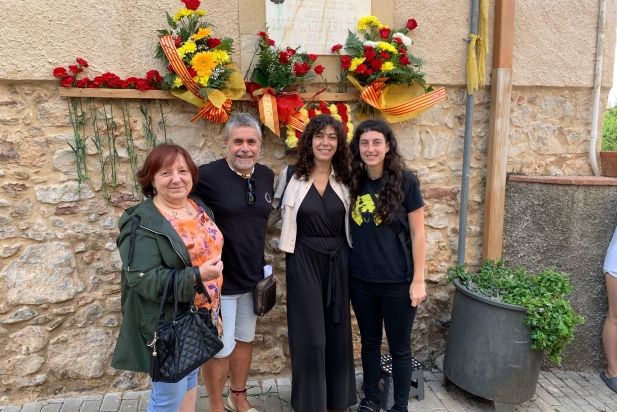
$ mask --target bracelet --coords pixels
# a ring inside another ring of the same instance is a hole
[[[203,284],[198,266],[194,266],[193,269],[195,274],[195,278],[196,284],[195,286],[197,293],[202,294],[206,294],[206,291]]]

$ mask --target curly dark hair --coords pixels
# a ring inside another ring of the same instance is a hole
[[[375,206],[375,210],[379,218],[386,223],[391,222],[394,218],[395,213],[399,206],[404,200],[403,186],[405,165],[402,157],[399,153],[396,139],[392,130],[388,123],[380,119],[370,119],[363,122],[355,129],[353,138],[350,144],[351,160],[351,172],[350,195],[353,207],[355,207],[356,200],[361,190],[361,185],[366,174],[364,170],[365,166],[360,155],[359,145],[360,137],[365,133],[371,131],[381,133],[384,137],[387,145],[389,143],[389,150],[385,155],[381,184],[378,193],[378,200]]]
[[[329,125],[333,127],[337,135],[337,148],[332,160],[332,166],[335,173],[335,180],[348,186],[350,182],[349,173],[349,154],[346,139],[346,135],[341,122],[329,115],[321,114],[312,118],[307,125],[299,140],[298,147],[298,161],[296,162],[294,174],[297,179],[308,179],[315,166],[312,142],[314,136],[325,129]]]

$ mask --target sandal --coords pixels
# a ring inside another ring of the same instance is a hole
[[[357,410],[357,412],[380,412],[381,408],[380,405],[373,402],[365,398],[363,399],[362,399],[359,406]]]
[[[224,409],[228,412],[238,412],[237,408],[235,406],[231,400],[231,396],[228,396],[227,400],[227,404]],[[238,396],[245,395],[247,390],[246,389],[237,391],[230,388],[231,389],[229,389],[232,395]],[[258,412],[255,408],[251,408],[246,412]]]

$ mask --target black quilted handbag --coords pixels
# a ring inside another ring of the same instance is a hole
[[[178,279],[178,269],[171,269],[166,279],[161,300],[157,327],[152,341],[147,345],[153,349],[150,368],[150,376],[153,382],[159,382],[176,383],[210,359],[223,348],[223,344],[217,336],[216,329],[212,321],[210,311],[204,308],[197,309],[192,302],[189,310],[177,317],[178,305],[177,295]],[[172,319],[164,324],[165,306],[169,283],[173,282],[173,306]],[[206,296],[210,304],[212,303],[209,295],[206,291]]]

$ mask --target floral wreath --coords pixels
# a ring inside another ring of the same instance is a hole
[[[326,114],[330,115],[337,120],[341,122],[345,131],[347,141],[350,142],[353,136],[354,127],[351,121],[350,116],[351,109],[349,105],[343,103],[333,104],[329,105],[323,101],[321,101],[313,108],[310,109],[302,108],[298,111],[308,119],[304,122],[306,124],[317,115],[322,114]],[[293,128],[288,128],[285,142],[288,148],[292,148],[296,147],[301,136],[302,132]]]
[[[167,12],[167,20],[171,30],[159,30],[160,37],[155,56],[163,59],[167,62],[169,71],[164,77],[163,84],[170,89],[173,95],[202,109],[190,122],[194,122],[201,117],[217,123],[225,123],[228,119],[228,114],[231,110],[232,100],[236,100],[243,96],[246,91],[242,77],[229,57],[233,50],[233,39],[213,37],[210,23],[204,19],[206,12],[199,9],[200,0],[181,0],[186,7],[179,9],[172,18]]]

